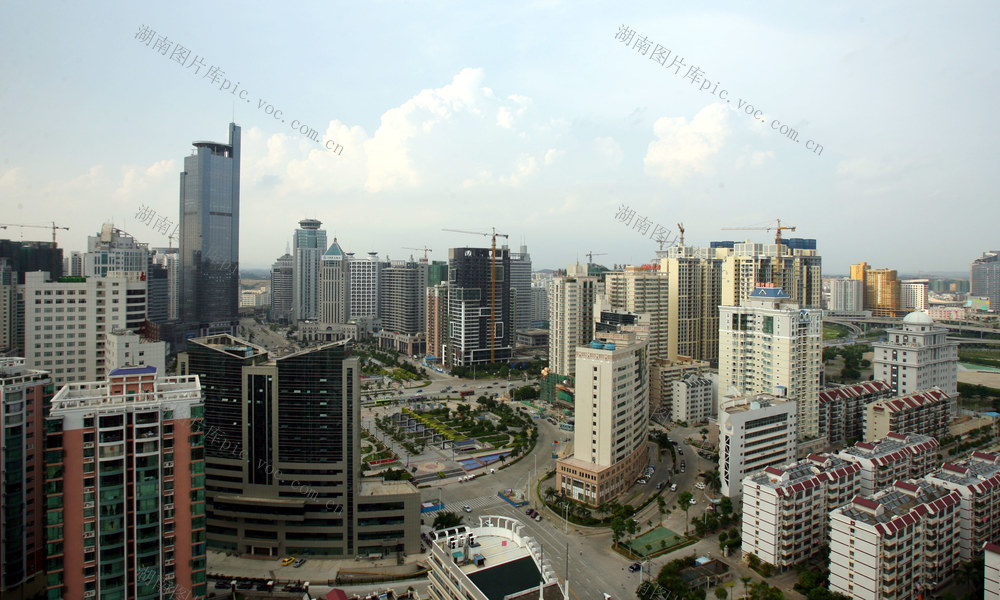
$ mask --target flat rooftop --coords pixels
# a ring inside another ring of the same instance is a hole
[[[368,497],[390,495],[415,493],[418,490],[408,481],[385,481],[379,478],[363,478],[359,497]]]
[[[465,571],[470,579],[489,600],[502,600],[505,596],[523,591],[533,587],[537,587],[541,582],[541,574],[531,556],[526,556],[492,567],[485,566],[472,571]]]

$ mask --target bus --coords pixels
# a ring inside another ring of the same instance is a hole
[[[465,397],[473,395],[475,393],[474,390],[464,390],[459,392],[460,397]]]

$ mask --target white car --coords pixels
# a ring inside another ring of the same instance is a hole
[[[695,505],[697,504],[696,500],[692,498],[689,503],[691,505]]]
[[[706,485],[702,482],[701,483],[700,481],[695,484],[695,487],[701,490],[705,489]]]
[[[466,505],[464,506],[463,507],[463,511],[469,513],[473,512],[472,511],[472,509],[470,506]]]

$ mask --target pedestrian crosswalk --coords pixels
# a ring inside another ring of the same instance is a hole
[[[506,503],[495,494],[454,501],[447,504],[444,510],[449,511],[458,512],[462,511],[463,506],[468,506],[474,510],[478,510],[495,506]]]

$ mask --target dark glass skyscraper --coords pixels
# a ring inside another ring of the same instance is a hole
[[[189,337],[218,333],[234,333],[238,320],[239,290],[239,251],[240,127],[230,122],[228,144],[203,141],[192,142],[197,151],[184,159],[184,170],[180,175],[180,229],[181,295],[180,316]]]

